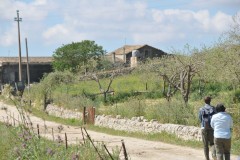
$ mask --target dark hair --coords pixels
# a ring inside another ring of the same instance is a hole
[[[221,104],[217,104],[216,107],[216,112],[225,112],[225,108],[223,104],[219,103]]]
[[[208,96],[204,98],[204,102],[207,104],[210,104],[211,100],[211,97]]]

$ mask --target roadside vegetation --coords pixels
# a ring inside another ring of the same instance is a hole
[[[58,138],[55,142],[42,138],[40,139],[32,132],[27,128],[22,126],[16,127],[11,126],[1,123],[0,124],[0,128],[1,134],[4,138],[0,138],[0,146],[1,144],[0,152],[1,160],[22,159],[37,159],[48,160],[69,159],[76,160],[80,159],[91,160],[95,160],[99,158],[99,156],[95,150],[95,148],[91,145],[90,141],[86,140],[84,144],[76,145],[71,145],[66,149],[65,145],[62,140]],[[105,159],[111,159],[106,153],[104,147],[100,144],[96,145],[96,146],[101,155]],[[117,148],[113,156],[115,158],[117,157],[118,153]]]

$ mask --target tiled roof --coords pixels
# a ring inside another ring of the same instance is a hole
[[[133,51],[134,50],[136,50],[145,46],[146,45],[124,45],[123,47],[119,48],[114,51],[110,52],[109,54],[115,53],[117,55],[121,55],[126,54]]]
[[[34,64],[42,64],[40,63],[48,64],[52,62],[53,58],[51,57],[29,57],[29,63]],[[13,63],[11,64],[19,63],[19,58],[17,57],[0,57],[0,64]],[[22,57],[21,59],[22,63],[26,63],[27,62],[27,58],[26,57]]]

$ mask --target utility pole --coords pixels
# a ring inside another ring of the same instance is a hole
[[[26,39],[25,37],[26,51],[27,65],[27,73],[28,87],[28,92],[29,106],[31,106],[30,91],[30,79],[29,64],[28,49],[27,37]]]
[[[25,38],[26,50],[27,66],[27,73],[28,87],[28,91],[29,93],[30,83],[30,77],[29,66],[29,62],[28,51],[28,47],[27,38]]]
[[[22,65],[21,52],[21,48],[20,33],[20,26],[19,22],[22,21],[22,18],[19,18],[19,10],[15,11],[17,12],[17,17],[14,18],[14,21],[17,21],[18,25],[18,36],[19,50],[19,81],[22,81]]]

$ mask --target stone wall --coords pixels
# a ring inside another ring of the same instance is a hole
[[[95,125],[100,126],[111,128],[116,129],[114,130],[119,130],[131,132],[140,132],[148,134],[154,133],[158,133],[164,131],[168,133],[174,134],[178,136],[180,138],[187,140],[201,140],[201,129],[197,127],[191,126],[180,125],[172,124],[162,124],[152,119],[149,123],[144,117],[134,117],[131,119],[121,118],[120,116],[112,117],[113,116],[97,115],[95,121]]]
[[[56,106],[55,106],[51,104],[49,104],[48,106],[47,104],[46,112],[50,115],[57,116],[55,117],[67,118],[71,119],[72,118],[78,119],[82,119],[82,113],[80,112],[69,110]]]
[[[151,120],[149,123],[143,116],[139,117],[134,117],[130,119],[124,118],[123,118],[119,115],[115,117],[107,115],[97,115],[95,119],[95,125],[114,129],[117,130],[132,132],[140,132],[148,134],[154,133],[158,133],[164,131],[168,133],[174,134],[180,138],[184,139],[185,140],[196,140],[200,141],[201,139],[201,129],[198,127],[181,125],[173,124],[162,124],[156,121],[157,120]],[[57,116],[57,117],[82,119],[82,113],[74,111],[66,110],[63,109],[52,105],[48,105],[47,108],[47,112],[51,115]]]

